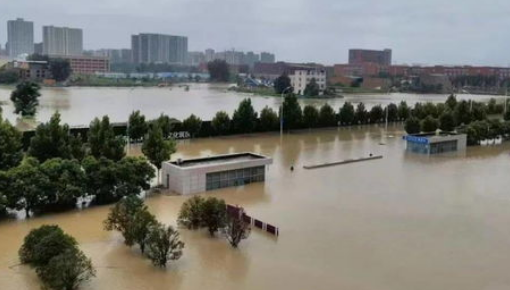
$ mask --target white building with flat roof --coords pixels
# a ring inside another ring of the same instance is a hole
[[[299,95],[303,95],[307,85],[308,85],[314,78],[320,90],[320,95],[326,88],[326,70],[319,68],[312,68],[308,69],[304,68],[299,68],[301,69],[296,69],[292,71],[288,75],[291,81],[291,85],[293,88],[294,93]]]
[[[266,165],[272,164],[272,159],[264,156],[252,153],[237,153],[233,154],[219,155],[208,157],[184,160],[180,160],[172,162],[168,161],[162,164],[162,172],[163,184],[170,190],[185,195],[203,192],[228,187],[241,186],[256,182],[261,182],[265,180]]]

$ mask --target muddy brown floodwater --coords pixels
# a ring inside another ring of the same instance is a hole
[[[77,238],[81,248],[92,260],[99,274],[81,289],[109,289],[113,290],[146,289],[218,289],[320,289],[427,290],[434,289],[493,290],[510,288],[510,177],[510,145],[469,148],[465,156],[442,156],[430,158],[405,154],[401,127],[390,127],[387,131],[382,127],[373,126],[297,133],[283,136],[271,135],[196,140],[179,145],[179,152],[174,158],[203,156],[219,153],[253,151],[274,157],[274,164],[269,167],[266,182],[237,188],[224,189],[207,193],[244,207],[250,215],[279,226],[282,234],[277,239],[254,229],[250,238],[242,242],[239,249],[232,249],[224,239],[208,237],[206,233],[180,230],[186,245],[184,256],[165,270],[155,268],[134,249],[127,248],[118,234],[104,231],[101,226],[109,207],[97,207],[80,211],[38,217],[28,220],[7,220],[0,223],[0,289],[40,289],[38,279],[32,270],[18,264],[17,251],[28,231],[43,224],[57,224]],[[161,195],[147,200],[150,209],[162,222],[175,225],[179,207],[187,197]],[[384,155],[384,159],[306,171],[302,165],[366,156],[371,153]],[[294,164],[295,172],[288,170]]]

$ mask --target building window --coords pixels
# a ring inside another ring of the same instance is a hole
[[[245,168],[241,169],[218,172],[206,173],[206,190],[211,190],[228,187],[245,185],[256,182],[260,182],[265,180],[265,169],[264,165],[259,167]]]

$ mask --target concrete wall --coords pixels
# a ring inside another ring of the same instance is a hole
[[[272,159],[268,158],[258,159],[243,161],[231,162],[227,162],[220,164],[205,165],[188,167],[181,167],[169,162],[164,162],[162,165],[162,184],[170,190],[183,195],[198,193],[206,191],[206,174],[212,172],[228,171],[237,169],[255,167],[268,165],[272,163]],[[167,174],[168,176],[168,182],[167,182]]]

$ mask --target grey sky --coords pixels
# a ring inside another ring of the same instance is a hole
[[[505,0],[331,0],[66,0],[0,0],[0,41],[3,47],[6,40],[6,20],[22,17],[35,22],[36,41],[41,41],[42,24],[83,28],[85,49],[130,47],[130,34],[142,32],[164,33],[189,36],[189,50],[202,50],[209,47],[219,50],[235,48],[239,50],[270,51],[276,53],[279,60],[294,61],[313,61],[329,64],[346,62],[348,48],[392,48],[394,61],[398,63],[495,65],[510,66],[510,38],[506,35],[510,24],[510,1]]]

